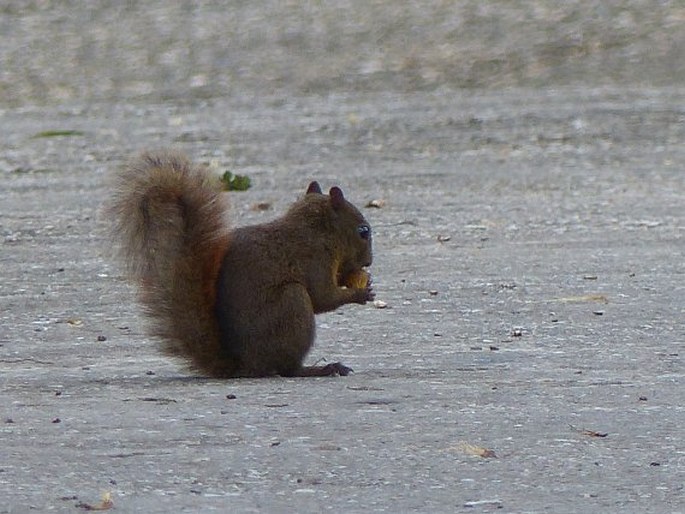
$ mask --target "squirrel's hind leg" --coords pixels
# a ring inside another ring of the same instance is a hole
[[[283,309],[278,309],[283,315],[281,320],[278,324],[281,329],[275,339],[279,342],[273,346],[281,348],[274,356],[278,361],[276,372],[279,376],[296,377],[332,376],[345,376],[354,370],[338,362],[317,366],[303,366],[302,363],[314,342],[315,336],[315,326],[314,311],[310,297],[303,285],[295,283],[291,283],[283,287],[279,300]]]

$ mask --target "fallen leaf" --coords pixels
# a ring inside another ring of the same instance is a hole
[[[555,301],[571,303],[572,302],[591,302],[608,303],[608,299],[606,295],[602,294],[590,294],[586,295],[574,296],[558,298]]]
[[[267,202],[260,202],[256,203],[251,206],[251,210],[256,211],[267,211],[271,209],[272,207],[271,203]]]
[[[49,138],[54,137],[77,136],[83,136],[84,132],[77,130],[48,130],[36,133],[33,137],[36,138]]]
[[[250,177],[231,173],[231,171],[226,171],[221,177],[222,187],[224,191],[245,191],[251,187],[251,182]]]
[[[483,458],[497,458],[496,454],[493,450],[486,448],[474,445],[465,442],[461,442],[455,447],[450,448],[450,450],[456,450],[468,455],[472,455],[477,456]]]
[[[111,492],[105,492],[102,496],[100,503],[94,505],[83,502],[78,503],[75,507],[90,511],[103,511],[111,509],[114,506],[111,495]]]
[[[608,436],[608,433],[599,432],[587,429],[580,429],[572,425],[569,425],[572,429],[581,434],[590,437],[594,437],[603,438]]]
[[[367,203],[365,207],[368,208],[377,208],[379,209],[384,207],[386,203],[387,202],[383,199],[373,199]]]

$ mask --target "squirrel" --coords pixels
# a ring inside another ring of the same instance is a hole
[[[106,211],[114,220],[112,230],[129,273],[138,282],[140,302],[151,321],[150,333],[162,339],[164,353],[184,359],[193,370],[217,378],[279,376],[312,376],[347,375],[353,370],[339,362],[318,366],[303,366],[303,361],[315,339],[315,314],[334,310],[345,304],[363,304],[374,299],[370,275],[366,270],[372,263],[372,241],[370,225],[357,208],[346,200],[340,187],[332,187],[326,196],[317,182],[311,182],[303,197],[296,201],[283,216],[274,221],[230,230],[225,220],[227,209],[226,198],[208,168],[192,164],[184,155],[170,151],[145,152],[116,175],[112,198]]]

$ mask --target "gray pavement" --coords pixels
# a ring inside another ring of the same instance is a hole
[[[222,10],[212,3],[181,7],[120,8],[107,4],[91,13],[72,3],[4,7],[0,117],[0,513],[85,511],[110,494],[113,512],[685,512],[684,301],[685,88],[676,55],[684,38],[675,27],[685,19],[682,6],[636,2],[625,8],[596,2],[587,14],[575,4],[532,3],[498,12],[496,2],[463,3],[451,18],[444,2],[403,11],[389,3],[351,4],[339,8],[238,5]],[[340,360],[356,370],[353,376],[319,379],[207,380],[158,354],[105,235],[108,220],[100,215],[112,172],[138,150],[168,146],[184,150],[197,161],[251,176],[254,188],[231,196],[233,225],[266,221],[282,212],[313,177],[325,187],[338,183],[359,206],[383,199],[382,208],[363,208],[375,231],[374,282],[385,309],[351,306],[318,318],[318,340],[308,362]],[[519,63],[516,69],[467,66],[478,54]],[[415,60],[396,67],[400,43],[411,46]],[[584,46],[573,43],[577,27],[588,27]],[[463,63],[447,50],[455,46],[470,55]],[[353,56],[368,58],[367,67],[350,65]],[[500,33],[484,30],[501,15]],[[17,51],[34,48],[22,66]],[[462,85],[459,70],[478,79]],[[556,44],[568,34],[572,52]],[[51,40],[66,46],[49,54]],[[452,59],[464,66],[447,73]]]

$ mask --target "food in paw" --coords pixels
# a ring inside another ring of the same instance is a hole
[[[361,269],[352,272],[345,277],[344,281],[344,285],[349,288],[360,289],[366,288],[370,281],[370,274],[366,271]]]

